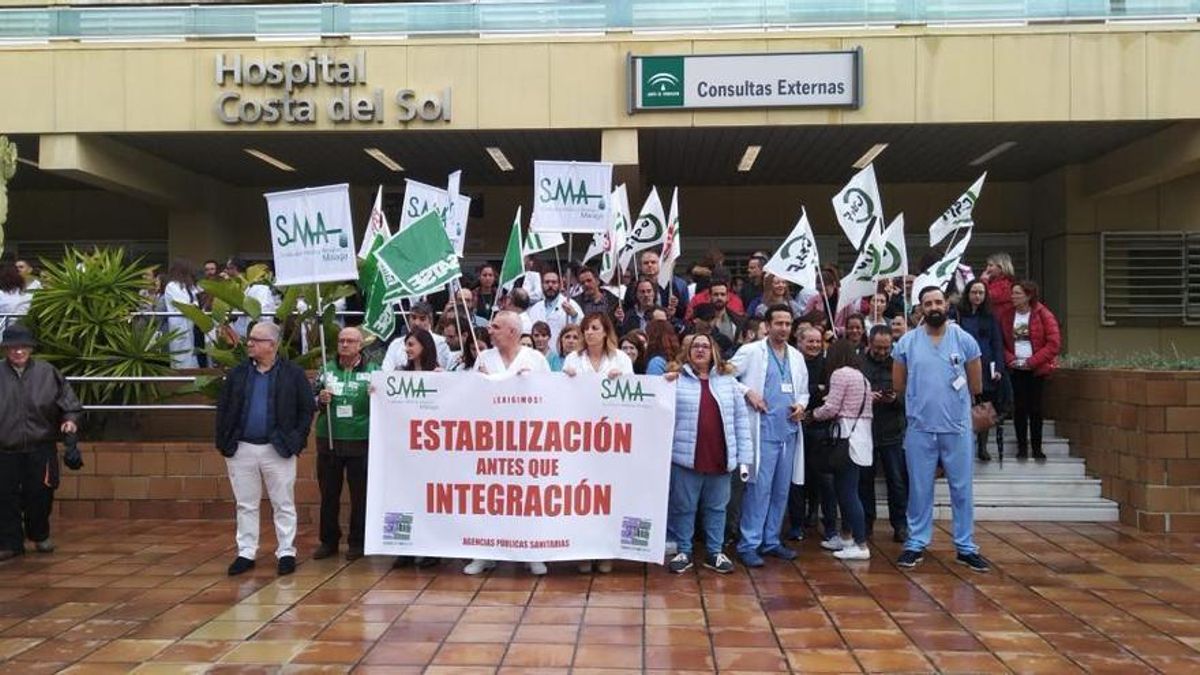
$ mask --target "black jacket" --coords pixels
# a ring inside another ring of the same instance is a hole
[[[825,372],[826,356],[822,354],[811,358],[805,355],[805,363],[808,377],[809,401],[806,410],[814,410],[824,404],[827,391]],[[818,421],[810,417],[802,424],[806,434],[821,434],[826,432],[830,425],[830,420]]]
[[[876,446],[889,445],[903,442],[906,426],[906,421],[903,397],[898,397],[893,402],[875,402],[873,406],[873,416],[872,425],[873,441]],[[872,391],[895,391],[892,375],[893,358],[889,356],[884,362],[877,361],[868,354],[861,359],[863,372],[871,384]]]
[[[305,446],[316,407],[311,387],[303,369],[287,360],[277,359],[268,391],[268,415],[269,441],[278,454],[286,458],[300,454]],[[215,445],[222,455],[230,458],[236,453],[238,442],[242,440],[243,420],[247,403],[246,390],[253,363],[248,359],[228,372],[218,399],[217,405]]]
[[[56,442],[61,436],[60,427],[63,422],[72,421],[78,425],[83,407],[64,377],[53,365],[31,358],[22,375],[18,376],[17,372],[6,360],[0,363],[0,452],[32,450],[30,446]]]

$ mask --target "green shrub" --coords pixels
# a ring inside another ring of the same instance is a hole
[[[1118,353],[1113,352],[1099,353],[1077,352],[1060,356],[1060,365],[1067,368],[1082,369],[1143,370],[1158,371],[1189,371],[1200,370],[1200,356],[1189,356],[1181,354],[1172,347],[1172,353],[1166,354],[1151,350],[1147,351]]]

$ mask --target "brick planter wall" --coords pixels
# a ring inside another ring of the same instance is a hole
[[[1119,503],[1121,522],[1149,532],[1200,532],[1200,372],[1169,372],[1062,369],[1051,378],[1045,396],[1048,418],[1056,421],[1058,434],[1072,440],[1072,453],[1085,458],[1088,471],[1102,479],[1102,495]]]
[[[79,471],[61,470],[62,480],[56,495],[55,513],[63,517],[221,519],[234,520],[235,508],[224,459],[210,442],[142,442],[136,443],[96,442],[80,444],[85,466]],[[296,506],[300,523],[315,523],[318,517],[319,497],[315,469],[315,444],[310,440],[309,446],[299,458],[295,488]],[[270,513],[264,490],[264,513]],[[343,501],[347,500],[347,491],[343,490]]]

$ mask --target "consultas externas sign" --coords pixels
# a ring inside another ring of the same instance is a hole
[[[861,104],[862,49],[850,51],[754,54],[726,54],[629,56],[630,112],[651,110],[789,107],[833,107],[858,108]]]

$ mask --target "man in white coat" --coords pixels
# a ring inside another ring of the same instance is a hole
[[[790,306],[781,304],[769,307],[765,316],[768,323],[768,337],[742,346],[730,360],[752,409],[751,432],[755,461],[742,500],[737,554],[747,567],[763,567],[763,554],[791,561],[798,555],[782,543],[780,537],[791,484],[804,482],[804,451],[800,423],[809,400],[807,367],[800,352],[788,344],[793,318]]]

